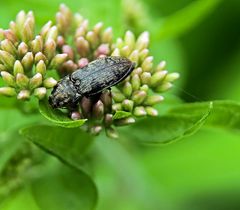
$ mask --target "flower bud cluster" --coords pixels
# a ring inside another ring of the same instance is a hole
[[[40,99],[44,98],[47,92],[47,89],[52,88],[57,82],[55,79],[46,75],[48,69],[54,69],[61,65],[67,58],[67,54],[57,54],[56,48],[57,44],[56,43],[58,34],[58,30],[56,26],[53,26],[51,21],[44,25],[38,35],[35,35],[35,19],[32,11],[25,13],[24,11],[20,11],[17,16],[15,21],[11,21],[7,30],[0,29],[0,71],[1,77],[4,82],[5,86],[0,88],[0,95],[11,96],[15,96],[20,100],[28,100],[32,94],[33,95]]]

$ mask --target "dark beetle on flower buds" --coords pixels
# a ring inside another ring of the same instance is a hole
[[[126,58],[118,56],[111,56],[109,57],[100,58],[89,63],[89,64],[82,68],[73,72],[72,74],[66,76],[60,80],[54,88],[49,98],[50,105],[54,108],[66,108],[73,109],[77,104],[82,97],[91,97],[95,95],[99,94],[104,90],[109,88],[121,82],[134,70],[135,64]]]

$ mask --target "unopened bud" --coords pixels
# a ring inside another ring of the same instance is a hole
[[[102,131],[102,126],[98,125],[91,127],[90,132],[92,133],[90,134],[97,135]]]
[[[101,22],[97,23],[93,28],[93,32],[96,34],[100,34],[101,31],[103,27],[103,23]]]
[[[138,74],[139,75],[143,72],[141,67],[137,67],[139,68],[134,69],[132,73],[134,76],[134,74]]]
[[[125,82],[122,89],[123,94],[127,97],[130,97],[132,93],[133,89],[131,83],[129,82]]]
[[[9,73],[5,71],[1,71],[1,75],[4,81],[7,85],[11,87],[15,87],[15,81],[14,76]]]
[[[0,87],[0,95],[9,96],[9,97],[17,95],[16,94],[16,92],[14,88],[8,87]]]
[[[131,61],[136,63],[136,66],[138,64],[139,60],[139,51],[138,50],[134,50],[129,56],[129,58]]]
[[[46,73],[46,66],[43,60],[41,60],[37,63],[36,68],[36,73],[40,73],[43,77]]]
[[[75,14],[74,15],[74,19],[76,26],[82,25],[80,24],[83,22],[84,18],[82,17],[83,16],[78,13],[77,13]]]
[[[108,55],[110,52],[109,44],[101,44],[97,49],[95,52],[95,57],[98,57],[102,55]]]
[[[140,117],[148,115],[147,114],[147,113],[143,106],[137,106],[139,107],[135,107],[133,113],[135,116]]]
[[[164,100],[164,97],[160,95],[151,95],[153,96],[148,96],[144,102],[144,105],[151,106],[152,106],[159,103]]]
[[[32,52],[35,54],[42,51],[43,47],[43,41],[41,36],[36,36],[36,38],[31,42]]]
[[[161,61],[157,66],[156,71],[161,71],[165,69],[166,67],[166,61]]]
[[[4,33],[4,37],[9,40],[13,43],[16,43],[18,39],[17,38],[13,31],[11,30],[5,30]]]
[[[89,44],[87,40],[86,40],[82,37],[78,37],[76,41],[76,44],[77,50],[80,56],[85,57],[86,57],[89,51]]]
[[[149,89],[149,86],[145,84],[143,85],[138,89],[144,91],[147,93]]]
[[[124,42],[121,38],[117,38],[116,43],[116,47],[120,49],[123,47],[124,47]]]
[[[81,113],[77,111],[75,111],[71,113],[71,119],[73,120],[77,120],[81,119]]]
[[[58,69],[59,67],[60,66],[65,62],[68,56],[67,54],[57,54],[52,60],[50,64],[50,68],[54,69]]]
[[[118,102],[122,102],[125,98],[125,96],[119,91],[112,91],[112,96],[114,101],[118,103]]]
[[[167,82],[172,82],[179,78],[180,76],[180,74],[178,73],[170,73],[168,74],[167,74],[164,81]]]
[[[106,131],[106,136],[110,137],[108,138],[116,139],[120,136],[118,134],[116,130],[117,129],[112,128],[114,127],[108,127],[110,128],[106,128],[105,133]]]
[[[25,12],[22,10],[17,14],[16,19],[16,24],[17,24],[19,28],[23,27],[24,21],[25,23],[26,16]]]
[[[19,73],[25,74],[24,73],[24,69],[20,61],[18,60],[16,60],[14,64],[13,71],[14,76],[15,76]]]
[[[57,82],[54,78],[50,77],[46,79],[43,81],[44,88],[45,86],[47,89],[52,88],[57,84]]]
[[[92,31],[88,31],[86,35],[86,39],[90,44],[91,46],[96,47],[99,41],[97,35]]]
[[[13,55],[16,55],[17,54],[17,50],[15,46],[14,46],[12,42],[6,39],[0,42],[1,44],[1,49]]]
[[[132,117],[127,117],[129,118],[125,118],[119,119],[114,121],[114,124],[117,126],[123,126],[135,123],[135,119]]]
[[[153,66],[153,61],[152,63],[153,59],[153,56],[150,56],[146,58],[143,62],[141,66],[143,70],[143,71],[147,72],[151,71],[151,70]]]
[[[115,48],[111,55],[112,56],[120,56],[120,51],[117,47],[116,50]]]
[[[131,81],[133,91],[134,90],[138,90],[141,84],[140,78],[139,78],[138,74],[134,74],[136,75],[133,75]]]
[[[104,105],[105,111],[109,111],[111,110],[112,102],[112,95],[110,91],[105,91],[101,94],[100,99],[103,103]]]
[[[38,73],[36,74],[30,79],[29,84],[29,88],[32,90],[38,87],[42,84],[42,80],[43,80],[42,74]]]
[[[145,109],[147,113],[149,116],[154,116],[152,117],[157,116],[158,116],[158,111],[152,107],[148,106],[149,107],[145,107]]]
[[[149,54],[149,50],[148,49],[144,49],[140,51],[139,56],[141,62],[143,62],[148,55]]]
[[[7,71],[7,68],[2,64],[0,64],[0,72],[3,71]]]
[[[134,102],[132,100],[126,99],[122,102],[122,107],[125,111],[132,112],[134,104]]]
[[[65,40],[63,36],[58,36],[57,39],[57,46],[61,48],[61,46],[62,48],[65,43]]]
[[[47,91],[45,87],[40,87],[35,89],[34,90],[34,96],[35,96],[40,100],[42,100],[46,95]]]
[[[52,26],[48,31],[46,35],[46,40],[51,39],[55,41],[56,42],[57,41],[58,31],[57,27],[56,26]]]
[[[88,65],[89,62],[87,58],[83,58],[79,59],[78,63],[78,67],[81,68],[86,67],[84,66]]]
[[[166,76],[168,72],[166,71],[161,71],[154,73],[151,78],[151,86],[154,87],[158,86],[163,81]]]
[[[166,91],[170,89],[173,85],[172,84],[168,82],[165,82],[159,86],[155,89],[156,92],[161,93]]]
[[[128,46],[124,46],[123,49],[122,47],[120,51],[122,56],[127,57],[128,57],[131,51],[129,47]]]
[[[113,34],[112,29],[113,28],[109,27],[105,29],[102,35],[101,40],[102,43],[111,43],[112,42]]]
[[[34,59],[33,54],[32,52],[27,52],[29,53],[26,53],[24,57],[23,57],[21,62],[24,68],[24,70],[31,70],[32,68]]]
[[[18,53],[21,59],[28,51],[28,45],[26,43],[22,42],[21,42],[18,47]]]
[[[93,105],[93,111],[92,109],[93,116],[97,119],[101,119],[103,117],[104,111],[104,107],[103,103],[99,100]]]
[[[147,84],[148,86],[151,82],[151,73],[149,72],[143,72],[140,77],[141,77],[141,80],[142,84]]]
[[[84,117],[88,118],[90,117],[90,113],[92,108],[92,102],[89,98],[85,97],[84,96],[81,100],[80,104],[82,112],[84,116]]]
[[[141,50],[142,50],[148,47],[149,43],[149,32],[145,31],[147,32],[143,32],[142,35],[141,33],[136,42],[136,49]]]
[[[21,37],[24,42],[28,43],[28,41],[32,40],[34,36],[34,20],[31,18],[27,18],[23,26],[22,31],[22,35]]]
[[[145,99],[147,95],[145,91],[139,90],[141,91],[137,91],[133,93],[132,98],[132,99],[136,105],[142,104]]]
[[[38,52],[35,56],[34,59],[35,63],[37,63],[42,60],[42,62],[43,60],[45,64],[47,62],[47,58],[46,57],[42,52]]]
[[[18,93],[17,98],[17,99],[22,100],[29,100],[30,96],[30,92],[27,90],[22,90]]]
[[[45,44],[44,47],[44,53],[48,60],[50,60],[54,57],[56,48],[56,42],[52,39],[48,39]]]
[[[120,103],[116,103],[112,105],[112,110],[116,112],[117,111],[121,111],[122,109],[122,104]]]
[[[50,29],[52,25],[52,21],[48,21],[42,28],[40,34],[40,36],[41,34],[44,39],[46,35],[49,30]]]
[[[62,50],[62,52],[68,55],[68,59],[73,60],[74,60],[74,52],[71,46],[69,45],[63,45]]]
[[[27,88],[29,82],[29,78],[24,74],[22,73],[18,73],[16,76],[16,82],[17,86],[21,88],[21,89],[26,88]]]
[[[9,53],[5,51],[1,50],[0,51],[0,61],[5,65],[8,70],[9,68],[9,70],[13,68],[15,60],[15,58]]]
[[[133,48],[135,44],[135,38],[134,34],[130,31],[128,31],[125,33],[124,42],[125,40],[125,45],[129,46],[131,50],[132,48],[133,50]]]

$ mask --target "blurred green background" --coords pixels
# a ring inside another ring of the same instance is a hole
[[[98,210],[112,209],[117,210],[169,209],[186,210],[240,209],[240,133],[219,129],[202,128],[198,133],[179,142],[162,147],[140,147],[122,140],[123,144],[100,137],[91,151],[96,158],[94,166],[94,179],[99,189],[99,199]],[[177,71],[181,73],[181,78],[174,88],[174,94],[179,96],[185,101],[201,101],[219,99],[230,99],[240,101],[239,83],[240,79],[240,0],[221,1],[209,0],[207,2],[215,2],[211,9],[198,20],[191,24],[187,28],[172,36],[167,36],[160,38],[157,32],[166,18],[178,14],[195,2],[205,2],[201,0],[174,0],[170,1],[162,0],[146,0],[141,2],[143,10],[139,20],[142,24],[137,28],[133,28],[137,33],[142,30],[150,30],[152,37],[151,50],[156,62],[162,59],[167,60],[169,71]],[[14,19],[19,10],[33,10],[39,27],[50,19],[54,20],[54,15],[58,8],[59,4],[63,2],[74,11],[79,12],[90,20],[91,26],[102,20],[106,26],[112,26],[116,35],[123,35],[128,26],[126,23],[123,3],[118,0],[110,0],[104,1],[90,0],[53,0],[49,1],[45,0],[34,1],[26,0],[10,0],[1,2],[0,13],[0,24],[1,28],[7,28],[10,20]],[[191,13],[184,13],[183,17],[173,26],[177,28],[184,22],[192,18]],[[197,8],[192,7],[192,13],[196,13],[208,5],[199,3]]]

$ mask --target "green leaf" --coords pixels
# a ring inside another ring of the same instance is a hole
[[[209,116],[212,109],[212,103],[208,103],[202,110],[198,110],[194,113],[188,114],[184,114],[180,112],[169,113],[165,115],[158,117],[151,118],[147,118],[138,122],[134,124],[127,130],[123,130],[124,133],[129,136],[129,138],[145,144],[164,144],[176,141],[186,136],[192,135],[201,128],[201,127],[206,121]]]
[[[39,109],[41,114],[50,121],[59,126],[69,128],[79,127],[83,125],[87,120],[88,119],[73,120],[69,118],[66,114],[61,111],[56,109],[52,109],[49,104],[47,100],[43,100],[39,102]]]
[[[80,170],[62,165],[62,166],[57,169],[51,171],[43,177],[42,177],[32,184],[32,192],[34,197],[37,204],[41,210],[78,210],[82,209],[87,210],[94,210],[97,202],[97,192],[96,187],[91,178],[87,174]]]
[[[122,111],[116,111],[116,112],[113,117],[114,120],[125,118],[131,116],[131,113],[130,112]]]
[[[64,162],[68,164],[77,168],[81,168],[81,160],[86,151],[90,145],[93,141],[93,137],[79,128],[64,128],[55,126],[41,125],[32,126],[22,129],[20,132],[22,135],[49,153],[57,157]]]
[[[156,39],[163,40],[163,39],[176,37],[186,32],[190,29],[196,25],[217,7],[221,0],[197,0],[199,1],[194,1],[190,4],[184,8],[178,11],[172,15],[162,20],[159,28],[155,35]]]

